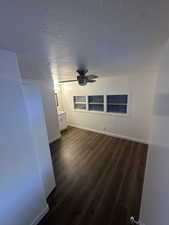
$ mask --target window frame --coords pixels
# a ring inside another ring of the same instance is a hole
[[[105,112],[104,96],[103,94],[101,95],[102,94],[98,94],[96,95],[87,95],[88,103],[88,111],[91,112]],[[92,96],[96,97],[94,96],[103,96],[103,102],[89,102],[89,97],[92,97]],[[89,105],[103,105],[103,111],[101,110],[102,111],[98,110],[91,110],[89,109]]]
[[[73,110],[74,112],[91,113],[101,114],[105,115],[114,116],[124,117],[129,116],[131,112],[130,113],[131,109],[131,94],[128,92],[122,93],[124,92],[120,93],[118,92],[114,92],[112,93],[106,93],[102,94],[98,93],[99,94],[95,94],[91,93],[93,94],[83,95],[76,95],[79,96],[85,96],[86,98],[86,109],[75,109],[74,106],[74,97],[76,96],[72,96],[73,98]],[[129,96],[126,98],[128,98],[127,105],[127,111],[126,113],[108,112],[107,111],[107,96],[110,95],[125,95]],[[103,96],[104,101],[103,102],[104,107],[104,111],[101,111],[89,110],[89,101],[88,103],[89,96],[98,96],[96,95],[101,96]]]
[[[87,111],[88,109],[87,104],[88,106],[87,100],[87,96],[85,95],[76,95],[78,96],[73,96],[73,107],[75,111]],[[75,97],[85,97],[86,101],[84,102],[77,102],[75,101]],[[75,104],[77,104],[86,105],[86,109],[79,109],[75,108]]]
[[[129,106],[128,108],[129,99],[129,95],[127,94],[107,94],[106,96],[106,100],[107,101],[108,96],[127,96],[127,103],[119,103],[121,102],[113,103],[107,103],[106,101],[106,110],[107,113],[120,114],[125,114],[125,116],[128,112]],[[110,111],[109,113],[108,109],[108,105],[114,105],[118,106],[116,105],[122,106],[122,105],[126,106],[126,113],[124,112],[112,112]]]

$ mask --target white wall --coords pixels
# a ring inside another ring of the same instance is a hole
[[[146,171],[146,176],[144,185],[144,189],[142,201],[141,218],[145,223],[147,225],[168,225],[169,223],[169,168],[169,41],[168,43],[161,53],[161,61],[159,74],[157,86],[156,91],[156,95],[154,111],[153,120],[154,123],[152,135],[152,143],[149,149],[149,154],[147,166]]]
[[[124,136],[128,138],[134,139],[145,142],[149,141],[150,130],[151,126],[152,107],[153,103],[154,88],[156,79],[156,72],[151,74],[137,74],[128,76],[128,75],[115,76],[102,78],[98,78],[96,83],[92,84],[82,87],[75,83],[62,85],[62,97],[64,110],[67,112],[68,122],[72,125],[106,132],[117,135]],[[77,112],[73,110],[73,96],[80,95],[114,94],[122,94],[129,93],[129,116],[115,116],[106,114],[86,112]]]
[[[48,136],[49,143],[50,143],[60,138],[60,132],[58,119],[57,108],[54,95],[54,91],[53,82],[52,80],[48,82],[37,80],[31,80],[25,79],[23,80],[24,84],[35,84],[40,88],[40,92],[42,99],[43,106],[45,115],[45,118]]]
[[[21,81],[19,70],[15,54],[5,51],[0,50],[0,124],[0,224],[9,225],[26,225],[35,224],[38,222],[39,216],[45,213],[48,208],[45,198],[43,187],[35,151],[30,129],[29,123]]]
[[[41,92],[42,98],[45,114],[46,123],[48,132],[48,136],[49,140],[50,143],[54,141],[60,137],[60,132],[58,119],[57,108],[54,95],[54,91],[53,89],[48,87],[44,84],[45,85],[40,85]]]
[[[32,137],[34,141],[36,151],[40,169],[44,186],[46,197],[51,193],[55,186],[55,181],[52,163],[48,140],[46,125],[43,106],[40,90],[37,86],[38,85],[34,85],[26,84],[28,85],[24,85],[24,92],[25,98],[27,105],[27,109],[29,117]]]

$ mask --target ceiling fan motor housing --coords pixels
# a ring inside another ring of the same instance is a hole
[[[85,86],[87,83],[87,78],[84,76],[77,76],[77,79],[80,86]]]
[[[78,69],[76,72],[81,76],[85,76],[85,74],[89,71],[86,69]]]

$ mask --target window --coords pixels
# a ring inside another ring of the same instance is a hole
[[[73,97],[74,103],[74,109],[77,109],[86,110],[86,96],[75,96]]]
[[[88,111],[93,112],[91,111],[97,112],[112,113],[127,114],[128,110],[128,95],[126,94],[122,94],[124,95],[99,95],[81,96],[75,96],[73,97],[74,105],[74,109],[77,110]]]
[[[102,95],[96,95],[94,96],[88,96],[88,107],[89,111],[104,111],[104,96]]]
[[[128,96],[129,95],[107,95],[107,112],[118,113],[127,113]]]

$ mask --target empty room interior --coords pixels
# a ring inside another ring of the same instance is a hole
[[[45,0],[0,0],[0,132],[0,225],[169,225],[169,64],[169,2],[165,0]]]

